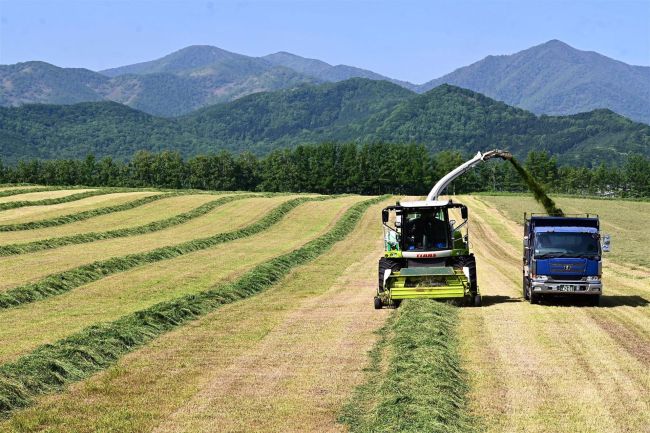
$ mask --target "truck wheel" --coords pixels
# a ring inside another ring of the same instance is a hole
[[[377,309],[382,309],[383,304],[382,303],[381,299],[378,297],[374,297],[374,308]]]
[[[601,295],[592,295],[590,301],[590,303],[591,305],[596,307],[600,305],[600,301]]]
[[[529,300],[531,304],[539,304],[540,300],[540,295],[536,294],[531,290],[530,292],[529,290]]]
[[[388,258],[383,257],[379,259],[378,272],[378,291],[381,292],[383,291],[383,284],[384,274],[386,270],[390,270],[393,272],[399,271],[401,268],[401,263],[395,260]]]

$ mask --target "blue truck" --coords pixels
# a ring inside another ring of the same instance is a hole
[[[532,304],[539,303],[542,299],[557,296],[581,297],[594,306],[598,306],[603,292],[602,275],[602,253],[610,250],[610,239],[608,235],[601,237],[599,219],[597,215],[564,216],[562,217],[530,214],[524,214],[523,287],[523,297]]]

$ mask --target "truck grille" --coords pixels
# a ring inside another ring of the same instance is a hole
[[[550,264],[550,270],[552,275],[583,274],[587,264],[583,261],[580,262],[554,262]]]
[[[581,281],[583,277],[580,275],[571,275],[553,274],[555,275],[550,275],[550,276],[553,280],[564,281]]]

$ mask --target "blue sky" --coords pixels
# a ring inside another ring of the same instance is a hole
[[[154,59],[186,46],[194,44],[214,45],[235,52],[256,56],[285,50],[306,57],[318,58],[332,64],[346,64],[366,68],[388,76],[420,83],[439,76],[491,54],[509,54],[552,39],[559,39],[579,49],[592,50],[631,64],[650,65],[650,1],[560,1],[530,0],[508,1],[327,1],[312,0],[292,1],[171,1],[165,0],[61,1],[0,0],[0,64],[31,60],[42,60],[64,67],[84,67],[96,70]]]

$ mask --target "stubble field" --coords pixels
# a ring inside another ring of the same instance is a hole
[[[148,190],[73,189],[5,186],[0,192],[0,400],[0,432],[360,432],[383,431],[592,432],[650,432],[650,274],[643,248],[650,239],[650,229],[637,221],[650,211],[650,203],[560,198],[558,202],[566,211],[601,213],[604,231],[612,234],[614,250],[604,264],[605,294],[600,308],[569,304],[530,305],[521,299],[521,219],[523,211],[537,211],[534,202],[523,196],[477,196],[457,197],[470,208],[470,238],[477,260],[484,308],[461,308],[429,301],[404,303],[400,309],[375,311],[372,306],[378,256],[382,253],[380,210],[399,197],[381,197],[179,192]]]

